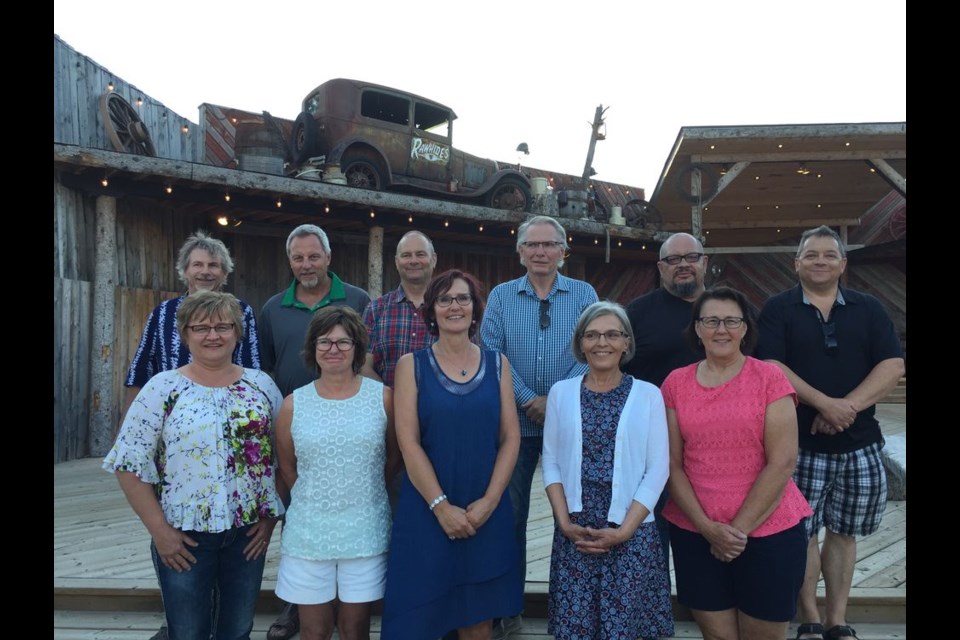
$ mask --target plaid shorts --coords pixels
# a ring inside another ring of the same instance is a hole
[[[864,536],[874,533],[879,527],[885,508],[887,496],[887,482],[881,456],[883,441],[858,450],[840,454],[820,453],[800,450],[794,476],[795,482],[811,506],[814,514],[806,520],[806,532],[809,537],[816,536],[824,525],[834,533],[852,536]]]

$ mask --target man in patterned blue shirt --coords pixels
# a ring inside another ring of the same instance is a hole
[[[591,284],[560,275],[557,270],[563,265],[568,246],[564,228],[552,217],[536,216],[520,225],[517,236],[517,248],[521,263],[528,270],[525,276],[497,285],[490,293],[480,332],[482,347],[504,353],[511,364],[514,392],[520,420],[521,447],[509,488],[515,519],[515,533],[521,552],[520,576],[526,576],[526,530],[532,481],[542,450],[543,426],[547,395],[553,383],[587,373],[587,366],[574,360],[570,345],[575,326],[584,309],[599,299]],[[519,616],[504,620],[494,628],[494,637],[505,637],[521,625]]]

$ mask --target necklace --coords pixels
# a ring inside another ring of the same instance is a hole
[[[453,359],[447,353],[442,353],[434,347],[433,350],[438,359],[449,360]],[[467,367],[462,365],[459,372],[462,378],[468,375]],[[466,358],[469,360],[472,354],[468,353]]]

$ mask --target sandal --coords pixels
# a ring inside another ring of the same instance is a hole
[[[855,640],[859,640],[854,629],[848,625],[837,625],[826,631],[823,636],[825,640],[839,640],[842,638],[852,638]]]
[[[277,619],[270,627],[267,633],[267,640],[288,640],[298,633],[300,628],[300,624],[298,610],[294,605],[288,603]]]
[[[795,640],[813,640],[816,638],[824,639],[824,631],[821,623],[804,623],[799,625]],[[802,636],[808,636],[805,638]]]

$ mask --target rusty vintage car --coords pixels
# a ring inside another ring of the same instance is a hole
[[[290,143],[291,154],[298,167],[322,156],[324,166],[337,165],[349,185],[378,190],[386,189],[431,194],[444,199],[464,201],[500,209],[530,211],[531,199],[530,180],[515,168],[465,153],[452,147],[452,125],[456,115],[451,108],[413,94],[383,86],[349,79],[333,79],[322,84],[307,95],[294,125]]]

